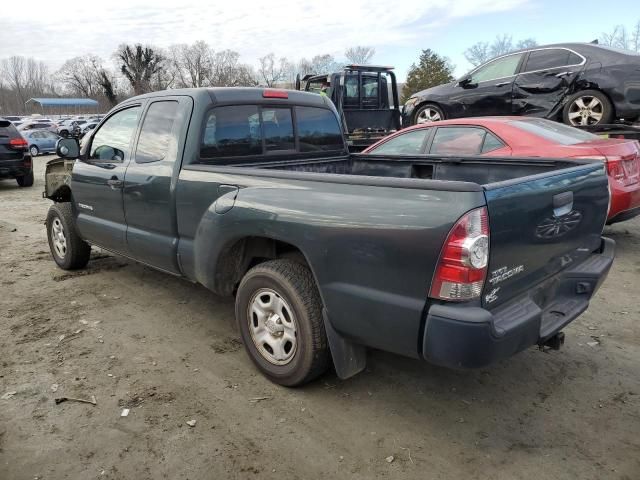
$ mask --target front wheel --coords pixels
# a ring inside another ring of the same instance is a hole
[[[65,270],[69,270],[80,269],[86,266],[90,257],[91,246],[81,239],[76,230],[70,203],[66,202],[64,203],[56,203],[50,207],[46,221],[46,226],[49,246],[54,260],[59,267]]]
[[[423,124],[443,120],[446,118],[441,108],[433,104],[426,104],[419,107],[415,112],[413,124]]]
[[[32,145],[29,149],[30,153],[32,157],[36,157],[39,153],[39,149],[36,145]]]
[[[235,312],[243,343],[252,361],[265,376],[275,383],[286,386],[296,386],[309,382],[323,373],[329,365],[329,352],[322,314],[322,304],[318,290],[310,270],[305,266],[295,261],[287,259],[280,259],[262,263],[249,270],[240,283],[237,294]]]
[[[584,126],[606,124],[611,122],[613,118],[613,107],[608,97],[601,92],[596,90],[585,90],[576,93],[569,98],[563,110],[563,123],[574,126]]]

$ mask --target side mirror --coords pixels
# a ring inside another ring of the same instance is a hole
[[[57,141],[56,146],[56,153],[60,158],[67,159],[77,159],[80,155],[80,147],[77,138],[62,138]]]
[[[458,84],[460,87],[465,88],[471,88],[476,85],[472,83],[472,79],[470,75],[466,75],[459,79]]]

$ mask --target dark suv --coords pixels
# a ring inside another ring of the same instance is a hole
[[[16,128],[7,120],[0,118],[0,179],[9,178],[15,178],[20,187],[29,187],[33,185],[34,179],[32,165],[32,159],[28,152],[28,143],[20,134]]]

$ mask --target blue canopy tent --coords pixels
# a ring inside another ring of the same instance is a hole
[[[40,113],[45,114],[52,114],[73,113],[77,114],[82,113],[96,113],[99,106],[98,101],[86,98],[32,98],[25,102],[25,107],[34,106],[39,106]]]

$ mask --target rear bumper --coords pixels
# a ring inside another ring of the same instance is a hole
[[[14,178],[19,176],[23,176],[29,174],[32,170],[31,160],[29,156],[29,160],[24,160],[0,161],[0,178]]]
[[[632,218],[640,213],[640,184],[635,184],[624,187],[614,183],[611,193],[611,205],[607,224],[611,224]]]
[[[587,309],[590,300],[605,279],[613,262],[615,247],[615,241],[603,238],[602,248],[581,263],[563,271],[522,295],[492,311],[476,306],[444,304],[433,304],[428,311],[423,342],[423,357],[432,363],[444,366],[468,368],[482,367],[510,356],[533,345],[540,344],[557,333]]]

